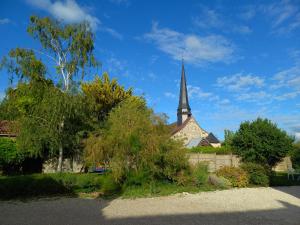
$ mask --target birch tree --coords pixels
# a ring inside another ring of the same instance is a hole
[[[69,105],[69,101],[67,96],[72,96],[72,85],[79,79],[83,79],[88,68],[92,68],[98,65],[93,54],[94,46],[94,36],[87,22],[76,24],[65,24],[47,17],[43,18],[35,16],[31,16],[29,25],[27,30],[30,35],[41,44],[42,49],[22,49],[18,48],[10,52],[11,61],[4,60],[3,64],[6,64],[10,71],[18,76],[21,80],[26,79],[31,80],[41,77],[46,81],[51,80],[55,85],[64,97],[52,99],[59,102],[58,106],[63,108],[56,111],[66,115],[57,115],[60,119],[58,124],[53,124],[54,127],[58,127],[56,130],[56,135],[60,141],[58,149],[58,162],[57,171],[62,171],[62,167],[65,143],[66,121],[71,111]],[[51,77],[41,60],[32,60],[36,59],[35,55],[39,55],[47,60],[47,66],[54,66],[56,73],[56,78]],[[66,98],[66,102],[60,102]],[[30,74],[30,72],[34,71],[34,74]]]

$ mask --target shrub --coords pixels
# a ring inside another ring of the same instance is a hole
[[[107,196],[113,195],[118,193],[121,189],[120,183],[119,185],[111,174],[106,174],[104,177],[102,184],[102,186],[101,190],[104,195]]]
[[[210,174],[208,179],[210,184],[211,184],[217,187],[222,188],[228,188],[232,186],[231,182],[227,179],[223,177],[219,177],[214,174]]]
[[[231,167],[227,166],[220,169],[216,172],[217,176],[226,178],[227,179],[230,181],[233,187],[246,187],[248,184],[248,176],[246,172],[241,168]]]
[[[296,143],[295,142],[294,147],[290,154],[293,165],[294,168],[298,170],[300,170],[300,141]]]
[[[211,154],[209,153],[224,154],[230,154],[232,153],[232,149],[231,151],[230,147],[226,146],[222,146],[217,148],[210,146],[200,146],[198,147],[194,147],[190,149],[188,149],[188,151],[196,153],[204,153]]]
[[[248,173],[249,181],[250,184],[265,186],[268,186],[269,184],[269,179],[267,170],[262,166],[258,164],[254,163],[245,163],[241,165],[241,168],[247,172]]]
[[[292,150],[292,146],[293,140],[286,132],[278,128],[276,124],[272,123],[270,120],[258,118],[257,120],[250,122],[248,121],[241,124],[239,129],[234,135],[232,141],[232,145],[234,152],[241,157],[244,162],[253,162],[272,168],[286,156],[288,152]]]
[[[192,170],[193,176],[195,180],[195,184],[198,186],[200,186],[206,184],[208,180],[208,167],[207,165],[202,163],[198,163]]]
[[[19,172],[21,169],[21,164],[24,160],[25,158],[25,154],[18,150],[16,145],[16,141],[14,139],[2,137],[1,139],[0,137],[0,170],[3,170],[4,174],[14,173],[15,172]]]

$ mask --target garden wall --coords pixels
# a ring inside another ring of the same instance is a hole
[[[189,163],[193,165],[194,165],[200,162],[205,162],[208,164],[208,168],[209,172],[214,172],[220,168],[225,166],[229,166],[238,167],[240,164],[240,158],[236,155],[231,154],[225,155],[212,154],[194,153],[189,153]],[[274,169],[274,170],[279,172],[280,171],[282,172],[287,171],[288,166],[292,165],[290,158],[291,157],[285,157],[282,162],[279,163]]]

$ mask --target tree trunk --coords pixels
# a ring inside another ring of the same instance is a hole
[[[62,139],[60,142],[59,148],[59,152],[58,163],[57,170],[58,172],[62,172],[63,158],[63,148]],[[60,125],[60,132],[62,133],[64,126],[64,121],[62,121]]]
[[[59,147],[59,152],[58,163],[57,170],[58,172],[62,172],[63,157],[63,147],[61,143]]]

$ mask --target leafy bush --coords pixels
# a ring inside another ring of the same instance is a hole
[[[243,163],[240,167],[248,173],[249,181],[250,184],[265,186],[268,186],[269,184],[269,178],[267,170],[262,166],[258,164],[254,163]]]
[[[244,162],[254,162],[262,165],[271,168],[281,161],[282,158],[286,156],[288,152],[292,150],[293,137],[288,136],[286,132],[278,128],[276,124],[272,123],[270,120],[258,118],[257,120],[250,122],[248,121],[241,124],[239,129],[234,135],[232,141],[232,146],[235,153],[239,155]]]
[[[92,192],[100,189],[102,183],[104,178],[96,174],[35,174],[31,175],[11,176],[0,176],[0,199],[9,199],[23,197],[21,198],[29,197],[48,196],[52,195],[65,194],[75,194],[79,192]]]
[[[247,186],[249,182],[247,173],[241,168],[231,167],[227,166],[220,169],[216,172],[217,176],[226,178],[227,179],[230,181],[233,187],[245,187]]]
[[[119,183],[117,183],[113,176],[110,174],[106,174],[108,175],[105,175],[102,183],[102,187],[101,189],[102,193],[106,196],[110,196],[116,194],[120,191],[121,187]]]
[[[25,158],[25,154],[17,149],[16,142],[14,139],[2,137],[1,139],[0,137],[0,170],[3,170],[4,174],[12,173],[14,172],[18,172],[21,168],[21,164]]]
[[[196,185],[199,186],[206,184],[208,180],[208,167],[207,165],[202,163],[198,163],[192,170],[193,176],[195,180]]]
[[[91,163],[96,162],[108,163],[114,180],[121,185],[127,182],[141,185],[144,181],[140,179],[145,178],[149,181],[155,180],[164,180],[177,181],[177,176],[183,170],[188,169],[188,163],[185,151],[181,142],[176,141],[170,138],[170,128],[166,123],[166,117],[155,115],[152,110],[148,108],[145,101],[138,97],[130,97],[125,100],[117,107],[115,107],[109,115],[104,127],[98,131],[99,135],[92,135],[86,140],[85,151],[86,161]],[[143,174],[148,176],[143,177],[140,175]]]
[[[190,149],[188,149],[188,151],[196,153],[204,153],[211,154],[209,153],[224,154],[231,154],[232,152],[232,150],[227,146],[222,146],[218,148],[215,148],[211,146],[201,146],[197,147],[194,147]]]
[[[293,165],[294,168],[298,170],[300,170],[300,141],[296,143],[295,142],[294,147],[290,154]]]
[[[209,183],[217,187],[222,188],[228,188],[232,186],[231,182],[227,179],[223,177],[219,177],[214,174],[210,174],[208,179]]]

